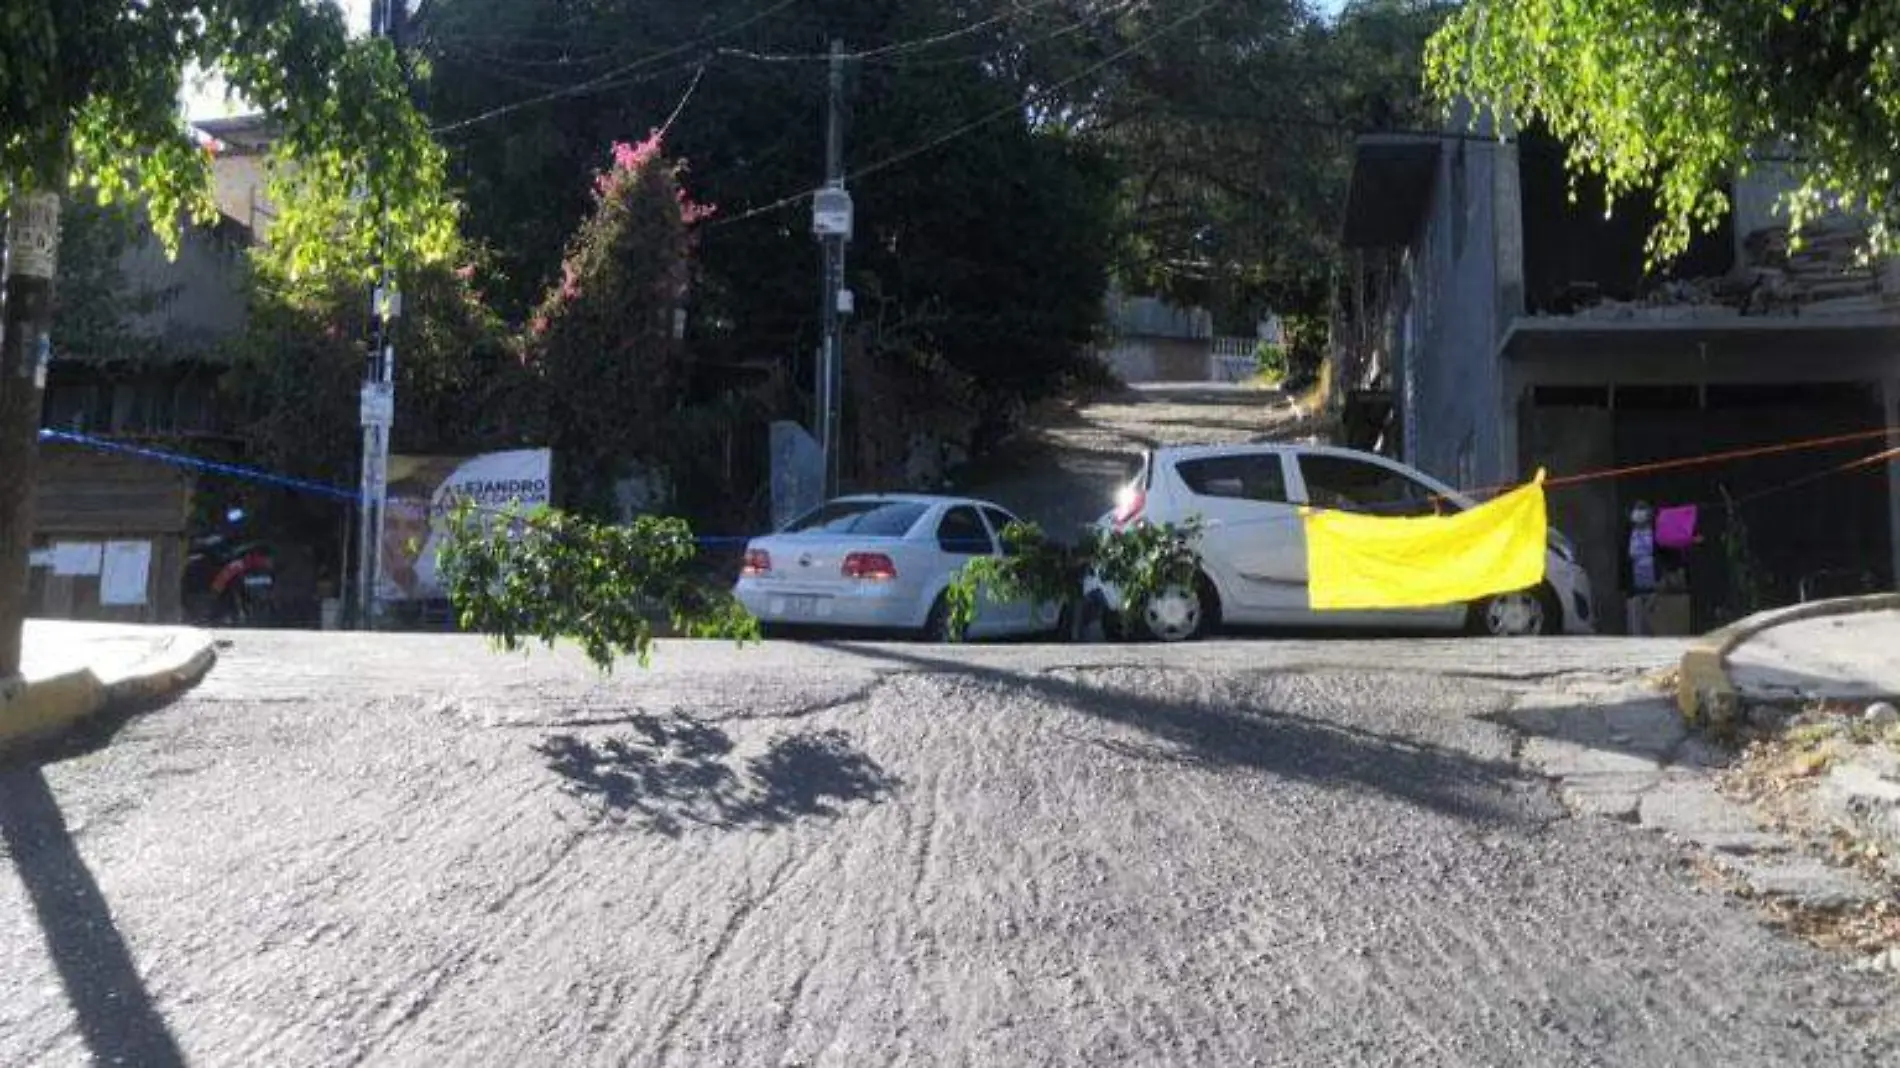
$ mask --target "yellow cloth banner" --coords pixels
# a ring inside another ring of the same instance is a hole
[[[1307,508],[1302,510],[1306,542],[1310,606],[1315,610],[1378,610],[1454,605],[1535,587],[1544,580],[1547,560],[1547,516],[1541,469],[1532,483],[1456,515],[1412,518],[1376,516]]]

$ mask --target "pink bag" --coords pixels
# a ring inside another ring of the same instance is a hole
[[[1698,517],[1698,508],[1694,505],[1661,508],[1656,514],[1655,539],[1659,547],[1675,550],[1688,549],[1694,544]]]

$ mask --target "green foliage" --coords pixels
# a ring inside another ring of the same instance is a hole
[[[649,664],[656,621],[669,621],[676,632],[694,638],[729,638],[743,643],[760,639],[760,626],[726,590],[693,570],[698,551],[692,531],[683,520],[642,516],[625,526],[609,526],[556,510],[484,512],[463,501],[439,522],[445,523],[438,569],[462,629],[488,634],[500,648],[513,652],[537,641],[550,648],[563,639],[575,642],[598,669],[609,673],[620,658],[632,655],[643,668]]]
[[[1033,124],[1021,102],[1041,74],[985,58],[1080,18],[1065,5],[1033,5],[1036,17],[1000,0],[953,5],[940,0],[830,0],[786,5],[776,0],[435,0],[419,23],[418,47],[432,69],[427,98],[434,119],[446,125],[454,181],[466,191],[472,236],[494,249],[507,282],[496,289],[499,310],[510,319],[528,319],[545,287],[560,284],[563,249],[575,225],[594,209],[577,176],[596,169],[603,145],[661,126],[683,95],[708,47],[639,65],[608,81],[612,91],[586,91],[454,129],[455,123],[599,77],[647,57],[732,27],[716,46],[764,54],[811,55],[836,31],[853,51],[878,49],[959,29],[977,30],[929,49],[877,57],[851,65],[847,170],[855,171],[912,151],[987,114],[1004,116],[916,157],[852,180],[858,223],[847,280],[860,299],[853,329],[879,315],[907,350],[928,351],[997,396],[1049,390],[1093,336],[1105,293],[1117,174],[1094,143],[1053,126]],[[693,191],[724,214],[703,227],[686,341],[707,365],[777,359],[805,382],[820,328],[808,204],[796,203],[739,222],[736,215],[809,191],[823,172],[824,63],[760,62],[719,54],[666,138],[668,151],[693,160]]]
[[[454,212],[443,191],[443,158],[410,104],[393,51],[386,41],[348,41],[337,4],[289,0],[10,0],[0,7],[0,38],[8,43],[0,71],[0,189],[88,190],[101,203],[143,202],[168,247],[175,247],[178,222],[213,218],[208,159],[179,118],[177,101],[187,65],[220,70],[234,90],[269,117],[279,130],[276,247],[297,274],[364,269],[380,220],[393,226],[385,253],[397,265],[430,262],[453,232]]]
[[[370,342],[363,289],[349,276],[289,281],[269,270],[259,270],[250,278],[245,329],[231,344],[231,368],[221,382],[225,410],[250,462],[270,470],[338,485],[355,486],[361,437],[358,427],[359,391]],[[537,385],[520,362],[504,326],[486,309],[474,284],[476,270],[431,266],[408,270],[400,279],[405,309],[396,322],[396,410],[393,451],[399,454],[460,454],[541,443]],[[341,521],[337,505],[319,498],[270,492],[251,499],[248,507],[263,528],[300,541]],[[315,546],[324,557],[334,552],[333,539],[318,538]]]
[[[1120,602],[1109,608],[1124,615],[1134,614],[1156,595],[1173,588],[1194,588],[1201,561],[1197,547],[1202,526],[1197,516],[1179,525],[1139,523],[1105,532],[1090,527],[1074,545],[1053,541],[1035,523],[1013,522],[1000,533],[1006,551],[1000,556],[979,556],[965,563],[946,590],[951,634],[962,636],[975,619],[980,601],[1028,601],[1035,605],[1064,604],[1073,608],[1081,604],[1084,584],[1091,575],[1119,593]]]
[[[1330,340],[1330,323],[1327,315],[1319,313],[1285,315],[1281,320],[1285,341],[1287,372],[1284,384],[1289,388],[1304,388],[1315,381],[1325,360]]]
[[[1900,205],[1891,171],[1900,142],[1900,15],[1892,3],[1843,4],[1801,0],[1778,4],[1747,0],[1664,5],[1646,0],[1476,0],[1460,9],[1431,41],[1426,60],[1429,84],[1444,99],[1468,98],[1492,110],[1511,126],[1538,116],[1569,149],[1572,172],[1601,176],[1610,199],[1654,190],[1661,217],[1649,240],[1652,261],[1666,260],[1684,251],[1693,233],[1716,226],[1728,207],[1727,180],[1765,154],[1796,156],[1802,185],[1785,198],[1794,227],[1835,206],[1872,216],[1871,249],[1892,248]]]
[[[1262,312],[1324,314],[1338,257],[1337,239],[1356,134],[1422,126],[1426,108],[1419,75],[1421,48],[1452,5],[1424,0],[1352,0],[1330,21],[1300,2],[1255,0],[1214,6],[1207,14],[1164,35],[1139,57],[1075,89],[1089,98],[1096,117],[1085,127],[1124,169],[1121,249],[1117,269],[1128,287],[1211,309],[1219,322],[1249,327]],[[1192,10],[1188,0],[1164,0],[1140,17],[1117,21],[1116,40],[1131,40]]]
[[[1257,344],[1255,352],[1256,373],[1263,378],[1274,383],[1284,382],[1288,376],[1289,364],[1286,346],[1262,340]]]
[[[694,225],[707,211],[688,198],[679,183],[680,165],[663,158],[658,133],[636,145],[615,143],[609,165],[595,181],[594,209],[571,238],[559,282],[550,289],[530,320],[523,352],[548,389],[550,441],[563,468],[566,498],[602,515],[609,510],[614,480],[630,474],[635,461],[663,469],[668,466],[670,418],[685,402],[692,359],[676,328],[690,291]]]

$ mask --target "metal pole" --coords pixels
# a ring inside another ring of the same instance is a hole
[[[818,389],[821,404],[820,439],[825,465],[825,494],[828,499],[838,493],[843,380],[841,343],[840,300],[844,275],[845,236],[841,234],[824,235],[823,329],[824,339]],[[844,42],[834,38],[830,43],[826,170],[826,186],[835,190],[843,187],[843,149],[844,141],[842,103],[844,84]]]
[[[385,535],[387,470],[393,409],[395,353],[392,324],[400,310],[400,300],[387,259],[387,218],[383,222],[384,261],[372,299],[370,340],[372,349],[366,362],[361,417],[363,432],[363,456],[358,517],[358,628],[373,629],[380,619],[381,550]],[[376,0],[371,6],[371,37],[393,34],[393,0]]]

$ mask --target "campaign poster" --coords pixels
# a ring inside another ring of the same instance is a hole
[[[390,456],[379,596],[386,601],[437,599],[446,596],[436,577],[438,519],[464,499],[480,509],[498,514],[514,505],[524,511],[551,503],[552,453],[547,449],[524,449],[461,457]]]

